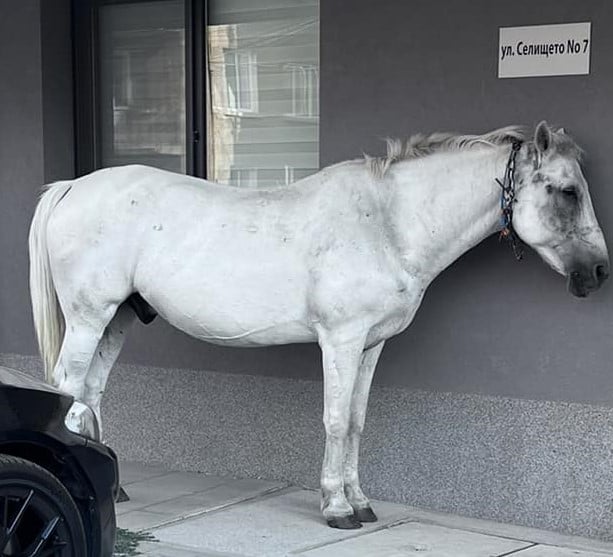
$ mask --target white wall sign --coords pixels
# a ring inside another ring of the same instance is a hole
[[[591,22],[566,24],[500,28],[499,33],[498,66],[498,78],[504,78],[564,75],[582,75],[589,74],[590,66],[591,36]]]

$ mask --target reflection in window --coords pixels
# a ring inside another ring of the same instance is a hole
[[[318,131],[319,127],[319,0],[254,0],[209,0],[208,53],[209,81],[208,178],[222,183],[245,187],[285,185],[315,172],[319,165]]]
[[[99,18],[100,50],[101,157],[103,167],[131,163],[143,163],[183,173],[186,169],[185,92],[185,41],[184,0],[157,0],[159,1],[101,5]]]
[[[130,51],[125,51],[117,50],[113,56],[113,97],[112,101],[113,111],[113,115],[117,114],[122,110],[128,110],[133,103],[132,84],[131,62],[130,57]]]
[[[288,67],[291,72],[292,106],[292,115],[297,116],[314,117],[318,115],[319,111],[319,100],[318,96],[319,86],[319,76],[318,67],[313,65],[293,64],[289,64]]]
[[[235,50],[227,50],[224,54],[224,58],[226,75],[228,109],[237,113],[244,112],[258,112],[257,62],[257,58],[255,53],[250,51],[242,52]],[[223,111],[225,107],[221,106],[219,109]]]

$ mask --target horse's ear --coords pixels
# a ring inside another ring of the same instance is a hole
[[[538,151],[540,155],[544,154],[552,145],[552,133],[546,121],[541,121],[536,128],[534,141]]]

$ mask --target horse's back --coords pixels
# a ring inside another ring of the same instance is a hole
[[[72,190],[58,208],[57,221],[62,233],[57,235],[58,250],[66,275],[85,272],[98,284],[104,280],[103,293],[108,296],[112,287],[117,298],[137,291],[170,323],[196,337],[234,344],[274,344],[315,340],[312,324],[318,298],[327,307],[330,296],[338,301],[352,288],[335,291],[339,275],[364,284],[363,276],[347,274],[348,268],[384,268],[373,259],[380,248],[373,236],[380,228],[368,223],[376,213],[375,207],[368,208],[366,190],[355,183],[360,177],[353,167],[325,170],[292,186],[266,189],[244,189],[221,185],[148,167],[130,166],[102,170],[76,180]]]
[[[76,180],[71,190],[58,206],[49,227],[53,241],[51,257],[62,284],[78,282],[88,289],[87,295],[110,297],[117,301],[137,291],[168,321],[192,335],[210,340],[214,337],[240,337],[247,332],[262,329],[267,343],[277,334],[277,342],[284,342],[283,335],[291,331],[292,340],[314,340],[304,326],[306,307],[308,235],[301,234],[307,199],[303,189],[244,190],[147,167],[129,166],[101,170]],[[255,333],[242,340],[244,344],[255,343]],[[281,322],[286,333],[274,333]]]

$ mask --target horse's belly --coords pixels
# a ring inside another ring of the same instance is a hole
[[[190,335],[213,343],[236,346],[270,345],[315,341],[316,336],[308,318],[306,276],[293,258],[278,256],[272,260],[269,254],[243,252],[243,257],[235,257],[226,243],[225,255],[207,250],[182,263],[157,259],[157,265],[146,272],[141,268],[135,285],[141,294],[167,322]]]
[[[266,306],[251,300],[230,300],[227,296],[216,299],[184,301],[176,300],[159,303],[154,294],[153,304],[164,319],[174,326],[194,337],[212,343],[231,346],[262,346],[315,341],[316,337],[306,320],[294,310],[289,309],[284,313],[276,306]]]
[[[314,342],[317,338],[313,331],[299,321],[289,322],[282,322],[269,325],[262,325],[251,328],[229,326],[225,323],[217,323],[213,322],[199,323],[192,320],[175,319],[167,317],[168,322],[191,336],[210,343],[227,346],[238,347],[250,347],[280,345],[284,344]]]

